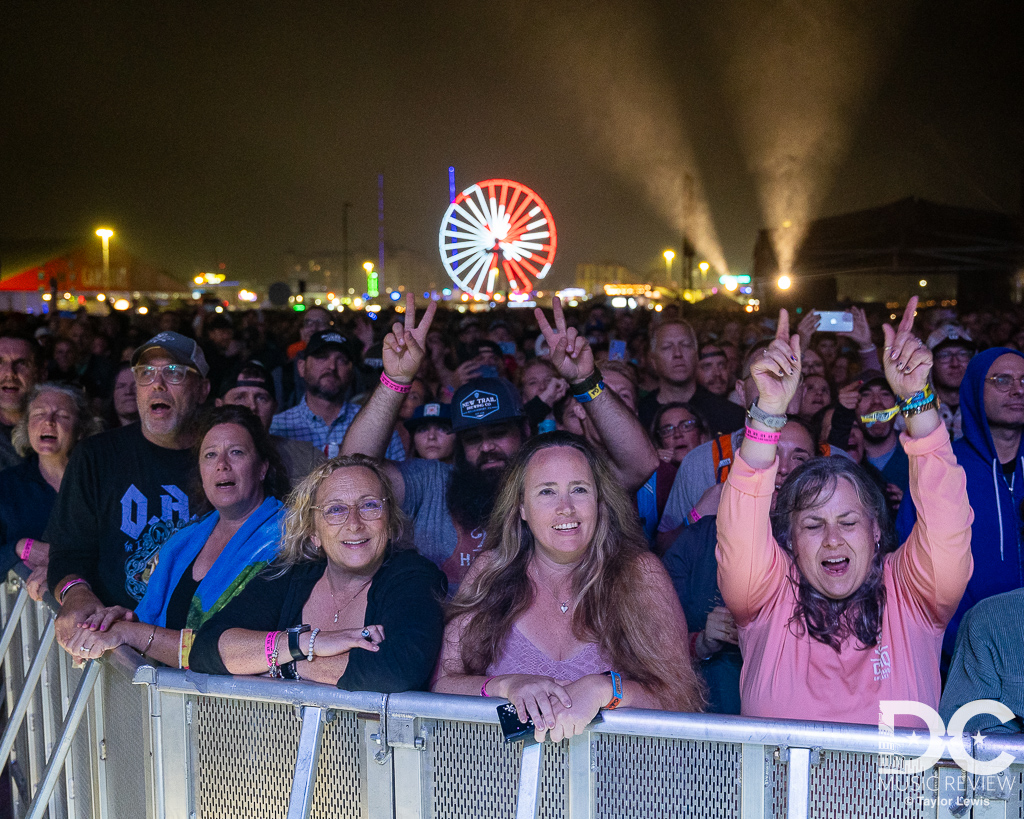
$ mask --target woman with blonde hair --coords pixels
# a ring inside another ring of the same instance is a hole
[[[605,460],[581,437],[565,432],[552,432],[531,439],[512,460],[491,517],[484,549],[450,606],[435,692],[504,697],[513,702],[521,719],[533,718],[538,741],[549,731],[553,742],[580,733],[602,707],[628,706],[679,711],[700,710],[704,700],[687,651],[687,625],[670,581],[659,561],[649,552],[629,497],[615,479]]]
[[[441,604],[446,588],[445,577],[430,561],[398,545],[404,520],[389,479],[377,461],[360,455],[338,457],[315,469],[289,497],[283,542],[276,562],[198,631],[191,654],[191,668],[212,674],[261,674],[316,681],[349,690],[368,690],[388,693],[426,688],[436,660],[443,628]]]

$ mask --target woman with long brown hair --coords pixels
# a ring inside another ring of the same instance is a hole
[[[665,570],[648,549],[627,493],[614,479],[607,462],[581,437],[565,432],[552,432],[530,439],[511,462],[489,523],[485,548],[449,608],[436,692],[505,697],[514,704],[521,719],[533,718],[538,741],[549,731],[553,742],[580,733],[602,707],[628,706],[679,711],[700,710],[704,699],[688,655],[686,621]]]

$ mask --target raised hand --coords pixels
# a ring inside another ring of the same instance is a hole
[[[407,293],[404,322],[395,322],[391,331],[384,337],[382,355],[386,375],[398,383],[407,384],[411,383],[415,377],[425,356],[426,339],[438,305],[431,300],[418,326],[415,321],[415,300],[412,293]]]
[[[871,332],[864,310],[856,306],[851,306],[850,310],[853,320],[853,330],[849,332],[837,333],[837,335],[850,338],[856,342],[860,349],[872,348]]]
[[[899,398],[905,399],[923,390],[928,381],[933,362],[932,352],[913,333],[913,319],[919,299],[915,296],[909,300],[898,328],[894,330],[889,324],[883,326],[885,342],[882,358],[882,363],[887,381]]]
[[[812,310],[807,313],[800,322],[797,329],[797,334],[800,339],[801,350],[805,350],[809,348],[813,334],[817,331],[820,320],[820,316],[817,312]]]
[[[541,308],[535,308],[535,316],[542,333],[550,349],[550,359],[563,378],[571,384],[584,380],[592,374],[595,367],[593,353],[585,336],[579,334],[575,328],[567,328],[560,298],[553,297],[552,308],[555,325],[553,330]]]
[[[782,309],[779,316],[778,327],[775,338],[760,356],[756,356],[751,363],[750,371],[759,392],[758,406],[767,413],[780,415],[785,413],[800,384],[801,360],[800,336],[789,334],[789,317],[786,310]]]

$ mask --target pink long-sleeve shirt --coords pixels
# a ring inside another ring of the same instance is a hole
[[[956,463],[945,428],[941,425],[923,438],[900,438],[910,461],[910,489],[919,517],[907,542],[884,559],[884,582],[887,594],[878,644],[867,650],[850,637],[839,652],[813,639],[790,622],[797,604],[795,583],[799,573],[791,556],[777,544],[770,530],[769,512],[777,465],[756,471],[737,455],[722,494],[718,518],[718,578],[723,599],[737,621],[743,662],[741,677],[742,714],[748,716],[878,724],[879,700],[916,700],[937,709],[940,696],[939,659],[944,629],[958,605],[973,568],[970,547],[970,530],[973,514],[967,499],[965,472]]]

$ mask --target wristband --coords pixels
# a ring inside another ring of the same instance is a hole
[[[695,507],[690,510],[689,517],[692,523],[697,523],[702,516],[697,512]]]
[[[411,384],[404,385],[397,382],[388,377],[386,373],[382,373],[380,379],[381,384],[393,391],[400,394],[408,394],[411,390]]]
[[[705,661],[711,658],[711,654],[704,656],[698,656],[696,642],[702,632],[693,632],[690,636],[690,649],[692,657],[700,661]]]
[[[268,667],[270,667],[275,656],[275,649],[277,637],[280,632],[272,631],[267,633],[265,641],[265,650]]]
[[[306,660],[309,662],[313,662],[315,658],[314,647],[315,639],[322,629],[318,628],[314,628],[311,633]]]
[[[595,367],[591,375],[583,380],[569,385],[570,390],[574,396],[586,395],[601,383],[602,377],[600,370]]]
[[[587,403],[594,400],[597,397],[604,391],[605,385],[603,381],[600,381],[585,393],[573,393],[573,397],[580,403]]]
[[[759,407],[756,398],[751,404],[747,411],[747,416],[753,420],[763,424],[774,430],[780,430],[785,426],[788,421],[787,415],[783,414],[778,415],[767,413]]]
[[[623,693],[622,688],[622,679],[620,674],[613,669],[604,673],[611,677],[613,691],[612,696],[608,703],[602,707],[606,710],[612,710],[618,707],[621,701]]]
[[[194,632],[190,629],[182,629],[179,642],[179,668],[189,670],[189,663],[190,653],[194,637]]]
[[[493,676],[486,679],[481,688],[481,696],[486,697],[490,697],[486,690],[487,685],[496,677]]]
[[[33,538],[27,538],[25,545],[20,555],[20,559],[23,561],[27,561],[29,556],[31,553],[34,542]]]
[[[79,584],[83,584],[91,588],[86,580],[79,578],[67,582],[59,589],[56,596],[59,603],[62,605],[67,592],[74,586]]]
[[[780,431],[770,432],[755,429],[748,425],[745,429],[745,438],[756,443],[771,445],[776,445],[780,439],[781,435]]]

